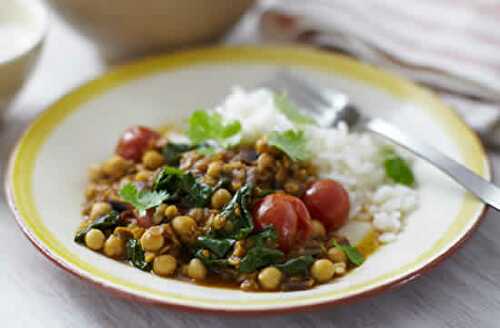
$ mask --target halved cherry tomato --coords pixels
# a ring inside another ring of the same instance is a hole
[[[285,252],[289,251],[294,244],[301,244],[309,238],[312,228],[310,216],[304,204],[299,198],[284,194],[276,193],[267,196],[256,204],[253,211],[254,221],[256,229],[261,230],[270,225],[274,227],[278,236],[278,242],[279,248]]]
[[[314,182],[306,191],[303,200],[312,218],[316,219],[323,223],[328,232],[339,228],[346,223],[350,209],[350,205],[349,196],[347,192],[340,183],[330,179],[324,179]]]
[[[150,129],[143,127],[139,126],[135,126],[127,129],[124,133],[120,139],[116,149],[116,153],[122,157],[126,159],[131,160],[137,162],[141,161],[142,156],[146,150],[152,147],[155,143],[160,137],[160,134]]]

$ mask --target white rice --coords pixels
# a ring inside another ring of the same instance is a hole
[[[346,125],[342,125],[335,129],[309,125],[301,127],[309,141],[309,148],[313,155],[312,161],[319,169],[320,177],[334,179],[342,183],[349,193],[351,204],[350,219],[371,222],[373,228],[380,232],[379,240],[384,243],[394,241],[403,228],[405,219],[418,205],[418,196],[416,191],[405,186],[392,183],[386,177],[380,152],[386,144],[372,135],[363,133],[350,133]],[[226,121],[239,120],[242,124],[241,139],[248,141],[254,141],[262,135],[275,131],[282,131],[297,127],[274,105],[273,94],[270,90],[262,89],[248,91],[235,87],[222,104],[215,109]]]

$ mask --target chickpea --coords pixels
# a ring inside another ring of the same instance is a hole
[[[226,189],[223,188],[219,189],[213,194],[211,198],[211,202],[212,208],[219,209],[221,208],[228,203],[231,199],[231,193]]]
[[[261,287],[267,290],[274,290],[278,288],[282,279],[282,274],[280,270],[275,267],[271,266],[260,271],[260,272],[258,276],[258,280]]]
[[[165,160],[162,154],[161,155],[158,151],[152,150],[147,150],[142,157],[142,162],[147,169],[155,170],[164,164]]]
[[[333,261],[335,263],[343,262],[345,263],[347,259],[346,256],[346,254],[340,249],[336,247],[331,247],[333,248],[328,249],[328,255],[329,259]]]
[[[161,223],[164,218],[164,213],[167,206],[164,204],[160,204],[155,210],[155,211],[152,218],[153,224],[157,225],[157,224]]]
[[[207,175],[213,178],[218,178],[220,175],[222,171],[223,167],[223,163],[220,161],[216,161],[211,163],[210,163],[207,170]]]
[[[96,185],[94,184],[90,184],[86,187],[85,192],[86,201],[87,200],[89,201],[95,198],[98,194],[98,189]]]
[[[188,213],[189,216],[192,217],[195,221],[200,222],[204,217],[204,212],[203,208],[192,208]]]
[[[325,238],[326,234],[326,230],[324,226],[320,221],[316,220],[311,220],[312,228],[312,232],[311,237],[314,239]]]
[[[104,248],[103,250],[105,255],[109,257],[115,258],[119,258],[122,257],[125,251],[125,247],[124,242],[121,238],[115,235],[110,235],[104,244]]]
[[[207,270],[204,264],[199,259],[195,258],[193,258],[189,263],[187,269],[187,273],[190,278],[197,280],[204,280],[207,274]]]
[[[172,219],[178,215],[178,210],[176,206],[174,205],[169,205],[171,206],[167,206],[167,208],[165,210],[164,214],[167,218],[167,219],[171,220]]]
[[[172,220],[172,226],[175,232],[179,237],[182,241],[188,243],[193,242],[196,236],[197,224],[193,218],[189,216],[178,216]]]
[[[257,152],[258,153],[265,153],[270,151],[270,147],[267,142],[267,138],[265,137],[261,137],[263,138],[258,139],[255,145],[255,149]]]
[[[335,274],[340,275],[342,275],[346,273],[346,270],[347,266],[345,262],[341,262],[337,263],[334,263],[335,270]]]
[[[153,269],[154,273],[160,276],[168,276],[172,275],[175,271],[177,267],[177,262],[176,260],[173,256],[169,255],[162,255],[155,258],[153,264]]]
[[[93,250],[97,251],[101,249],[103,247],[105,239],[105,235],[104,234],[101,230],[97,229],[90,229],[85,235],[85,236],[84,240],[87,247]]]
[[[152,177],[153,173],[150,171],[144,170],[140,170],[135,176],[135,180],[137,181],[146,182]]]
[[[102,171],[108,176],[114,179],[117,179],[122,177],[126,174],[127,170],[134,164],[130,161],[128,161],[121,157],[117,155],[115,155],[110,159],[105,162],[102,167]]]
[[[153,252],[158,250],[164,245],[163,230],[161,227],[157,226],[153,226],[145,231],[140,240],[141,245],[144,250]]]
[[[148,263],[150,263],[155,259],[156,255],[154,252],[145,252],[144,255],[145,261]]]
[[[312,276],[316,281],[321,283],[329,281],[333,277],[335,273],[335,269],[334,265],[330,260],[326,259],[319,259],[314,262],[310,270]]]
[[[101,167],[98,165],[92,165],[89,169],[88,174],[91,181],[95,182],[102,178],[103,177],[103,173]]]
[[[272,168],[274,164],[274,158],[270,155],[267,153],[263,153],[258,157],[257,162],[257,167],[258,171],[263,171],[269,168]]]
[[[94,220],[107,214],[111,212],[112,208],[110,204],[106,202],[98,202],[94,204],[93,205],[89,216],[91,220]]]

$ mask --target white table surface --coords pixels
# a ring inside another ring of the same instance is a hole
[[[500,214],[493,211],[489,212],[480,228],[459,252],[427,275],[396,290],[353,304],[308,313],[257,318],[237,318],[189,314],[122,300],[94,288],[56,267],[39,253],[22,234],[2,197],[0,203],[0,327],[7,327],[181,327],[244,327],[248,326],[303,327],[319,326],[340,327],[499,327],[500,315]],[[54,21],[37,68],[0,127],[0,165],[4,170],[10,148],[31,119],[45,107],[72,88],[94,76],[105,69],[91,44],[82,38],[54,16]],[[246,31],[232,38],[239,42],[252,40],[251,32]],[[500,176],[500,156],[491,154],[494,168]]]

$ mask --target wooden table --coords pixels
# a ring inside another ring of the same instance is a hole
[[[96,289],[55,267],[30,244],[17,227],[3,197],[0,204],[0,308],[1,327],[66,327],[203,327],[245,327],[266,325],[285,328],[321,326],[357,328],[379,327],[500,327],[500,214],[493,211],[489,212],[480,228],[458,253],[427,275],[397,290],[354,304],[304,314],[244,319],[188,314],[122,300]],[[1,165],[4,170],[9,150],[24,128],[33,117],[49,104],[72,88],[101,72],[104,68],[91,44],[84,40],[56,18],[54,22],[41,58],[33,77],[11,108],[1,127],[0,133]],[[500,156],[491,154],[494,168],[500,176]],[[247,31],[232,38],[238,41],[252,40]]]

